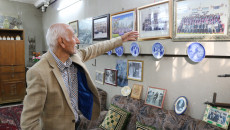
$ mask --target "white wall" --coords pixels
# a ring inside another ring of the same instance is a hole
[[[96,67],[91,65],[94,64],[94,59],[86,63],[93,79],[95,79],[95,70],[104,71],[105,68],[111,68],[115,69],[117,59],[138,60],[144,60],[144,78],[143,82],[129,80],[129,86],[131,87],[135,84],[140,84],[144,86],[142,97],[144,100],[148,86],[150,86],[167,89],[167,92],[164,104],[164,109],[173,109],[173,105],[176,99],[180,96],[185,96],[188,98],[189,106],[186,114],[198,119],[202,119],[205,108],[204,102],[208,101],[212,101],[213,92],[217,92],[217,102],[229,103],[230,96],[229,92],[230,80],[229,78],[218,78],[217,75],[221,74],[230,73],[230,62],[229,58],[230,52],[230,41],[220,42],[201,42],[206,49],[206,56],[225,56],[223,57],[210,57],[206,58],[199,63],[193,63],[186,57],[186,49],[190,42],[173,42],[170,38],[165,40],[154,40],[138,42],[141,48],[141,53],[146,55],[141,55],[136,58],[131,56],[129,49],[131,42],[124,43],[126,56],[118,57],[114,55],[110,56],[104,55],[96,58],[97,63]],[[154,1],[144,0],[84,0],[79,3],[59,12],[56,10],[59,4],[63,0],[59,0],[48,8],[46,13],[43,14],[43,29],[45,33],[51,24],[59,22],[68,23],[72,21],[84,19],[90,17],[94,17],[109,13],[111,14],[125,10],[142,6],[152,3]],[[157,61],[151,55],[151,47],[155,42],[159,42],[163,44],[167,54],[172,56],[166,56]],[[121,87],[116,87],[104,84],[103,85],[95,83],[97,87],[104,89],[108,94],[107,107],[110,103],[111,99],[114,95],[120,94]],[[177,55],[185,55],[182,57]],[[81,45],[80,47],[85,47]]]

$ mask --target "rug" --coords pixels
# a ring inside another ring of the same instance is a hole
[[[5,107],[0,107],[0,130],[21,130],[20,125],[20,118],[23,106],[23,105],[20,104],[20,105],[9,106]]]

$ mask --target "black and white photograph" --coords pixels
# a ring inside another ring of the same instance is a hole
[[[105,69],[105,73],[104,71],[105,75],[105,83],[108,84],[112,85],[117,86],[117,70],[109,69]]]
[[[182,97],[177,98],[174,105],[174,110],[176,114],[180,115],[184,113],[187,109],[188,103],[187,98],[184,96],[180,96]]]
[[[104,72],[98,71],[96,71],[96,77],[95,81],[98,83],[103,84],[104,82]]]
[[[109,32],[110,24],[110,16],[111,15],[108,14],[104,15],[96,17],[93,18],[93,40],[108,40],[110,37],[110,30]]]
[[[148,87],[147,96],[146,94],[145,104],[160,108],[163,108],[163,104],[165,96],[167,90],[165,89],[153,87]]]
[[[80,39],[80,44],[92,44],[92,18],[86,18],[88,19],[81,20],[80,19],[78,25],[79,25],[78,29],[79,28],[78,32],[79,30],[78,37],[79,41]]]
[[[128,70],[128,74],[126,75],[128,75],[128,79],[136,80],[139,81],[143,81],[143,61],[129,60],[128,61],[128,68],[127,66]]]

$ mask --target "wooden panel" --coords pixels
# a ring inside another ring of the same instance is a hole
[[[0,66],[0,73],[8,73],[21,72],[25,72],[25,66],[21,65],[22,66]]]
[[[7,81],[13,80],[17,80],[22,79],[20,80],[25,80],[25,73],[9,73],[5,74],[1,74],[0,76],[0,80],[2,81],[4,81],[9,80]]]
[[[15,64],[18,65],[25,65],[25,54],[24,41],[15,41]]]
[[[15,63],[15,41],[7,40],[0,40],[0,60],[1,58],[0,62],[0,65],[14,65]]]

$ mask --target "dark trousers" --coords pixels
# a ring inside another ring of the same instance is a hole
[[[77,122],[75,124],[75,130],[81,130],[79,129],[80,121],[80,117]]]

